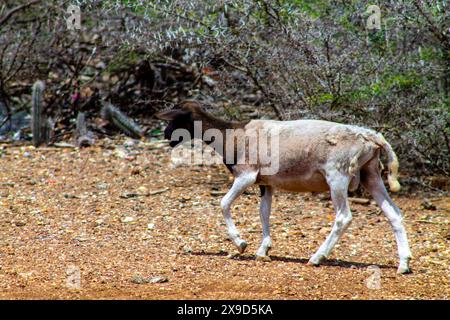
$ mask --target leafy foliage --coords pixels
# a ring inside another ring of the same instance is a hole
[[[240,105],[249,101],[266,116],[280,119],[317,118],[366,125],[384,133],[393,144],[402,161],[416,171],[450,173],[448,157],[450,149],[448,102],[449,74],[449,46],[445,2],[436,0],[422,1],[375,2],[381,9],[380,30],[367,30],[367,21],[372,14],[366,10],[374,1],[242,0],[194,1],[190,0],[109,0],[103,1],[79,0],[70,2],[81,6],[83,30],[72,32],[64,30],[67,3],[61,0],[51,4],[40,2],[24,11],[20,16],[38,22],[22,23],[15,19],[1,29],[0,42],[7,42],[6,53],[0,57],[2,65],[13,65],[11,59],[19,43],[23,42],[20,52],[27,50],[17,59],[25,61],[22,68],[11,77],[1,67],[0,98],[15,96],[14,83],[41,74],[50,79],[53,73],[49,67],[58,68],[65,63],[68,69],[60,73],[72,79],[70,83],[53,91],[65,92],[83,74],[90,59],[100,58],[108,65],[103,72],[119,72],[127,65],[135,65],[143,58],[161,62],[173,59],[202,70],[211,70],[216,73],[217,85],[211,88],[186,90],[183,94],[219,104],[227,116],[240,117]],[[8,1],[0,10],[0,17],[10,8],[25,1]],[[69,63],[58,58],[66,54],[79,63]],[[50,28],[44,24],[45,14],[54,18]],[[91,44],[87,49],[83,44],[87,37]],[[248,96],[259,97],[252,100]]]

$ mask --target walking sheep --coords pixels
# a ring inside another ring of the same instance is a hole
[[[317,192],[330,191],[332,201],[336,214],[334,225],[329,235],[314,255],[309,259],[310,264],[319,265],[330,253],[349,225],[352,219],[348,198],[348,190],[354,191],[360,183],[373,197],[388,219],[393,229],[398,247],[399,262],[398,273],[408,273],[411,254],[400,210],[389,196],[382,179],[379,168],[380,152],[386,152],[388,159],[388,181],[391,191],[396,192],[401,188],[397,179],[398,165],[397,157],[389,144],[382,135],[371,130],[356,126],[316,120],[275,121],[271,120],[253,120],[241,123],[225,121],[214,117],[202,110],[200,104],[194,101],[185,101],[171,110],[160,112],[156,117],[170,122],[165,130],[165,138],[171,140],[170,145],[174,147],[183,142],[176,133],[180,131],[188,132],[193,137],[196,123],[201,122],[201,137],[206,144],[213,145],[215,150],[223,157],[225,164],[235,178],[231,188],[221,201],[221,206],[230,238],[242,254],[248,245],[241,237],[232,219],[231,212],[231,205],[249,186],[256,184],[260,186],[261,194],[260,214],[263,227],[262,241],[255,258],[264,260],[268,259],[268,252],[272,246],[269,221],[273,193],[277,189],[295,192]],[[274,142],[268,149],[273,163],[264,162],[259,158],[262,140],[267,141],[269,135]],[[256,140],[249,141],[249,137],[255,137],[256,131]],[[277,170],[266,170],[272,165]]]

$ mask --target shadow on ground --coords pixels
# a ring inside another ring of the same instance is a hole
[[[381,269],[394,269],[398,268],[394,265],[388,265],[372,264],[360,262],[347,261],[338,259],[328,259],[320,263],[322,264],[316,267],[330,266],[335,267],[350,268],[365,269],[371,266],[375,266]],[[308,264],[309,259],[302,258],[282,257],[278,256],[270,255],[271,261],[278,261],[290,263]],[[188,253],[191,255],[200,256],[213,256],[224,257],[229,256],[229,252],[213,252],[200,251]],[[255,260],[255,256],[247,255],[243,255],[238,254],[230,256],[230,259],[244,261],[251,261]]]

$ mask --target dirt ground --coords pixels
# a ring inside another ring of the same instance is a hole
[[[318,268],[305,264],[331,230],[333,211],[329,200],[320,195],[277,193],[273,201],[271,262],[255,261],[254,256],[261,240],[261,227],[258,210],[259,193],[254,187],[235,202],[233,216],[242,236],[249,244],[246,253],[239,255],[227,236],[219,205],[221,196],[229,188],[232,179],[224,166],[196,166],[171,168],[168,148],[158,143],[133,143],[123,140],[101,141],[97,146],[81,150],[55,147],[35,149],[29,146],[0,145],[0,298],[5,299],[354,299],[449,299],[450,220],[450,202],[448,197],[427,195],[435,210],[422,209],[424,194],[394,195],[394,201],[402,208],[413,254],[411,275],[396,276],[397,255],[395,241],[390,226],[378,207],[373,204],[352,204],[353,222],[325,264]]]

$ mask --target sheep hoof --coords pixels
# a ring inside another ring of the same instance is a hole
[[[312,256],[308,262],[308,265],[316,266],[320,265],[320,263],[326,258],[323,256],[317,256],[319,257],[314,256],[313,257]]]
[[[267,255],[265,256],[256,255],[256,261],[269,262],[271,261],[271,258],[268,256]]]
[[[407,274],[412,273],[411,269],[409,267],[409,262],[411,258],[409,255],[408,257],[401,259],[400,260],[399,266],[397,270],[397,274]]]
[[[397,274],[408,274],[412,273],[411,269],[407,266],[406,267],[404,266],[400,266],[397,270]]]
[[[237,243],[237,247],[240,254],[243,254],[245,251],[247,247],[247,242],[243,240],[238,244]]]

